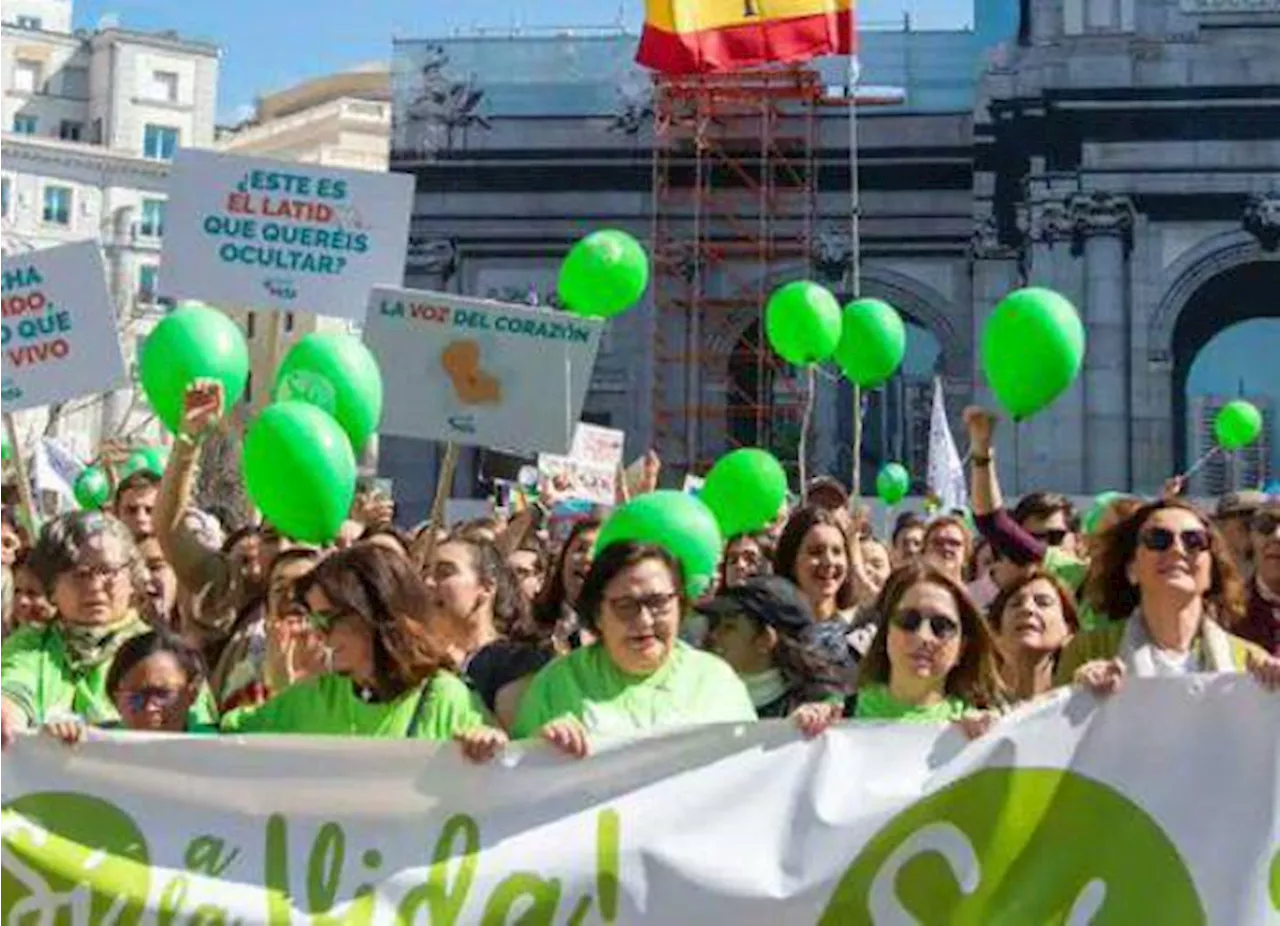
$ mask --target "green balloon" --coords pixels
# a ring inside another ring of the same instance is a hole
[[[896,504],[906,497],[910,488],[910,476],[908,471],[901,463],[891,462],[884,465],[878,473],[876,481],[876,488],[878,497],[887,504],[892,505]]]
[[[1238,450],[1255,442],[1261,434],[1263,422],[1260,411],[1252,403],[1242,400],[1233,400],[1225,405],[1217,414],[1214,425],[1216,440],[1222,448],[1231,451]]]
[[[787,498],[788,483],[785,469],[770,452],[757,448],[742,448],[721,457],[710,470],[699,494],[700,499],[711,509],[725,538],[761,530],[776,519]]]
[[[1113,503],[1125,497],[1125,494],[1117,491],[1105,491],[1096,495],[1090,507],[1082,517],[1081,524],[1086,534],[1092,534],[1096,533],[1101,520]]]
[[[142,471],[150,472],[158,476],[162,476],[168,463],[169,450],[161,446],[153,446],[139,449],[133,452],[117,472],[118,481],[122,481],[137,472]]]
[[[839,303],[831,292],[819,284],[804,280],[787,283],[773,292],[766,306],[766,335],[771,346],[786,362],[797,365],[807,365],[820,362],[830,357],[840,343],[842,318]]]
[[[159,323],[147,338],[141,352],[140,373],[143,388],[158,417],[171,432],[177,433],[181,422],[184,396],[188,387],[197,379],[216,379],[223,384],[227,409],[239,401],[247,381],[250,363],[249,351],[243,335],[234,322],[218,310],[197,302],[186,302]]]
[[[110,480],[104,470],[97,466],[89,466],[81,471],[74,483],[73,490],[76,501],[84,510],[100,510],[110,501],[112,492]]]
[[[11,458],[11,447],[6,429],[0,431],[0,462],[8,463]]]
[[[360,339],[351,334],[319,332],[302,337],[287,353],[278,371],[273,394],[273,401],[297,400],[312,404],[333,416],[348,435],[354,451],[358,454],[376,430],[382,414],[383,386],[379,365],[373,355]]]
[[[607,229],[594,232],[577,242],[566,257],[561,267],[558,280],[558,295],[565,307],[573,314],[589,318],[610,318],[625,312],[640,300],[648,284],[650,271],[648,258],[641,244],[631,235],[621,230]]]
[[[876,388],[896,373],[903,360],[906,346],[906,328],[898,312],[887,303],[876,299],[859,299],[844,307],[840,339],[834,354],[834,359],[849,380],[864,388]]]
[[[298,541],[317,544],[330,543],[346,519],[355,494],[357,467],[350,440],[333,417],[312,405],[298,401],[284,401],[267,406],[248,430],[244,442],[243,471],[248,494],[265,518],[283,534]]]
[[[981,347],[983,368],[990,387],[1002,406],[1017,421],[1027,418],[1049,405],[1069,387],[1080,371],[1085,349],[1085,332],[1077,311],[1067,299],[1055,292],[1041,288],[1025,288],[1011,293],[995,307],[984,328]]]
[[[641,495],[615,511],[602,527],[596,542],[596,553],[615,543],[626,541],[634,541],[662,546],[681,562],[687,591],[692,597],[700,597],[715,580],[724,543],[719,527],[710,509],[698,498],[680,491],[661,490]]]

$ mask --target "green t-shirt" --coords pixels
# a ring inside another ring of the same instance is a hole
[[[105,688],[112,660],[108,659],[78,674],[70,666],[63,636],[57,623],[23,626],[6,639],[0,649],[0,693],[22,710],[32,724],[43,724],[67,715],[76,715],[93,725],[116,723],[120,718]],[[216,725],[217,711],[206,685],[188,713],[188,727]],[[140,623],[136,633],[145,633],[150,628]]]
[[[603,645],[597,642],[564,655],[543,668],[534,678],[523,696],[512,732],[517,739],[531,736],[549,722],[573,715],[592,733],[607,736],[626,736],[671,726],[752,721],[758,719],[745,685],[729,665],[717,657],[678,641],[664,665],[655,673],[642,677],[625,674],[611,661]]]
[[[895,698],[890,692],[887,685],[872,685],[857,691],[852,716],[859,719],[875,719],[914,723],[945,723],[960,719],[970,709],[963,700],[954,696],[947,696],[943,701],[923,707],[908,704]]]
[[[243,707],[228,713],[222,720],[221,728],[224,733],[265,733],[355,736],[386,738],[407,738],[414,723],[423,686],[409,690],[391,702],[366,702],[359,697],[350,678],[336,674],[325,674],[291,686],[261,705]],[[456,734],[486,724],[487,716],[479,699],[459,677],[439,670],[426,683],[426,697],[414,739],[449,740]]]

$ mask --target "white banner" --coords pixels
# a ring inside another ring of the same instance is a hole
[[[483,767],[465,766],[452,744],[289,738],[168,738],[90,743],[74,750],[35,736],[12,745],[3,757],[3,922],[8,923],[503,923],[808,924],[1068,924],[1072,926],[1264,926],[1280,917],[1280,701],[1245,676],[1135,682],[1102,709],[1089,695],[1059,696],[967,745],[955,731],[903,724],[849,724],[807,743],[786,723],[699,728],[641,742],[605,745],[588,761],[570,762],[540,746],[512,748],[505,760]]]
[[[3,403],[9,412],[61,402],[116,388],[128,382],[116,327],[116,311],[108,290],[101,253],[96,241],[85,241],[3,257]]]
[[[402,283],[413,186],[411,175],[334,168],[180,148],[171,171],[159,283],[164,297],[202,299],[216,304],[311,313],[362,321],[371,287]]]
[[[573,441],[568,455],[540,454],[538,458],[539,475],[564,483],[561,492],[564,497],[588,501],[601,505],[612,506],[617,502],[617,476],[622,463],[626,435],[622,431],[586,423],[578,423],[574,431]]]
[[[604,323],[558,312],[444,293],[377,287],[371,294],[363,339],[377,358],[383,375],[385,402],[380,434],[445,441],[520,453],[566,453],[586,397]]]

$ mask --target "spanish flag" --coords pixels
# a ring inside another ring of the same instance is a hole
[[[642,65],[666,74],[686,74],[735,71],[772,63],[804,61],[824,54],[851,54],[853,46],[852,0],[646,0],[646,20],[636,59]]]

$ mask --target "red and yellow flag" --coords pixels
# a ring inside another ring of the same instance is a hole
[[[854,37],[851,0],[646,0],[646,20],[637,55],[637,62],[662,73],[681,74],[735,71],[771,63],[804,61],[825,54],[851,54]]]

